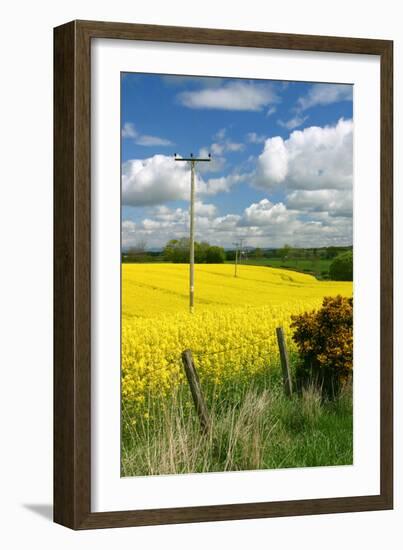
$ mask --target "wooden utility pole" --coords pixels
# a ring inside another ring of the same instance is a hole
[[[237,273],[238,259],[238,242],[236,242],[232,244],[236,245],[235,246],[235,264],[234,277],[237,277]]]
[[[290,398],[292,394],[292,382],[290,373],[289,360],[284,333],[282,327],[277,327],[276,330],[277,339],[279,348],[283,379],[283,383],[285,394]]]
[[[240,238],[240,240],[232,244],[235,246],[235,262],[234,277],[237,277],[238,271],[238,266],[241,262],[242,256],[243,244],[244,238]]]
[[[194,180],[195,170],[195,164],[192,160],[191,164],[191,180],[190,203],[190,250],[189,267],[190,265],[189,274],[189,303],[190,313],[193,313],[194,309],[194,212],[195,190],[195,184]]]
[[[191,351],[188,349],[182,352],[182,360],[194,403],[200,422],[202,430],[205,433],[209,431],[211,424],[206,404],[205,403],[202,392],[198,375],[194,363]]]
[[[239,247],[239,262],[240,264],[242,260],[243,250],[243,243],[244,239],[242,238],[240,238]]]
[[[189,270],[189,305],[190,313],[194,313],[194,215],[195,193],[195,166],[196,162],[207,162],[211,161],[211,156],[209,153],[208,158],[195,158],[192,153],[189,158],[178,157],[175,153],[175,161],[184,161],[190,163],[191,171],[190,207],[190,247]]]

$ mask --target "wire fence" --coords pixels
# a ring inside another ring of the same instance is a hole
[[[254,340],[244,341],[242,345],[234,347],[220,349],[218,350],[207,351],[203,350],[191,350],[194,357],[200,358],[236,351],[238,351],[247,347],[253,347],[262,344],[263,342],[267,342],[267,338],[262,338],[258,340]],[[181,367],[182,363],[182,353],[175,358],[171,359],[166,358],[167,362],[157,367],[147,371],[141,374],[141,379],[145,380],[150,377],[154,377],[155,373],[164,370],[170,370],[174,368]]]
[[[192,349],[192,354],[198,357],[208,356],[213,355],[224,353],[232,351],[236,351],[245,348],[246,346],[250,346],[252,347],[266,341],[267,343],[267,338],[262,338],[262,339],[254,341],[248,341],[244,342],[241,346],[226,348],[220,350],[208,351],[193,351]]]
[[[201,428],[203,433],[208,433],[211,428],[211,422],[209,409],[207,405],[211,396],[211,390],[213,390],[213,397],[216,398],[216,386],[212,387],[208,384],[201,384],[194,361],[194,357],[201,358],[231,352],[259,345],[263,342],[268,342],[268,338],[262,338],[258,340],[250,340],[238,346],[208,351],[184,350],[179,357],[169,360],[164,364],[145,373],[141,376],[142,380],[147,380],[148,376],[152,376],[155,381],[155,373],[164,369],[165,371],[176,368],[176,374],[181,374],[182,370],[177,368],[180,359],[181,359],[190,391],[191,396],[193,400],[196,412],[199,418]],[[287,397],[291,398],[293,392],[288,355],[283,329],[279,326],[276,330],[282,373],[284,391]],[[266,348],[265,353],[270,352]]]
[[[173,369],[173,367],[177,367],[180,366],[180,357],[177,358],[177,359],[169,361],[170,362],[161,365],[151,370],[149,370],[141,374],[140,377],[143,380],[155,375],[155,373],[160,371]]]

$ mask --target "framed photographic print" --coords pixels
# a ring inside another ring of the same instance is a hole
[[[54,139],[54,521],[74,529],[82,529],[391,509],[393,505],[393,448],[392,323],[393,45],[391,41],[82,21],[74,21],[54,29]]]

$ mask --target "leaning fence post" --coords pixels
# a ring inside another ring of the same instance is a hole
[[[282,327],[277,327],[276,330],[277,339],[279,348],[283,379],[283,384],[285,393],[289,398],[292,394],[292,382],[290,373],[289,360],[283,329]]]
[[[201,427],[203,432],[208,432],[210,428],[210,420],[206,404],[204,400],[198,375],[195,366],[191,350],[189,349],[182,352],[182,360],[194,403],[200,421]]]

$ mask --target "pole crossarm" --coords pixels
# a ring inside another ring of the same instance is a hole
[[[211,161],[211,158],[202,158],[190,157],[186,158],[178,157],[174,157],[175,159],[175,161],[180,161],[199,162],[207,162]]]

